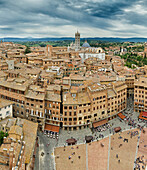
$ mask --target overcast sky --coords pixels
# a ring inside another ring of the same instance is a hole
[[[65,37],[74,37],[74,34],[78,29],[81,34],[81,37],[147,37],[147,0],[0,0],[0,37]]]

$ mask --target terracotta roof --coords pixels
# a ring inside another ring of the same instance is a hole
[[[33,154],[35,144],[36,140],[37,133],[38,123],[36,123],[26,120],[24,120],[23,127],[23,132],[25,144],[25,153],[24,151],[25,159],[25,163],[30,163],[31,158]]]
[[[20,136],[22,135],[22,128],[16,125],[17,126],[12,126],[10,127],[10,131],[8,132],[10,136],[11,133],[12,134],[16,134]]]
[[[12,105],[14,103],[12,102],[4,99],[0,99],[0,108],[4,108],[6,106]]]

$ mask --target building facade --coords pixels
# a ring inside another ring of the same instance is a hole
[[[147,77],[141,77],[137,80],[135,80],[134,87],[134,111],[139,112],[143,111],[147,112]]]

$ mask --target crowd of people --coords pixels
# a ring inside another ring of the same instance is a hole
[[[133,169],[137,170],[141,170],[139,169],[143,168],[141,169],[145,170],[147,162],[147,160],[144,160],[144,155],[142,155],[142,156],[137,158],[134,163],[135,163],[135,168]]]
[[[101,126],[99,126],[96,128],[95,129],[96,132],[101,132],[105,131],[110,128],[110,124],[108,123],[105,124]]]

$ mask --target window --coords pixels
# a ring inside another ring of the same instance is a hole
[[[8,112],[7,110],[6,115],[9,115],[9,111]]]
[[[38,115],[38,110],[36,110],[36,115]]]
[[[82,117],[79,117],[79,120],[82,120]]]
[[[64,109],[67,109],[67,106],[64,106]]]
[[[40,108],[42,108],[42,105],[40,105]]]
[[[98,114],[94,114],[94,117],[98,116],[96,115]]]
[[[78,120],[76,119],[78,118],[74,118],[74,121]]]
[[[76,105],[75,107],[74,105],[74,109],[77,109]]]
[[[26,103],[26,105],[29,105],[29,103]]]
[[[102,111],[102,115],[105,114],[105,111]]]
[[[34,104],[31,104],[31,106],[34,106]]]

